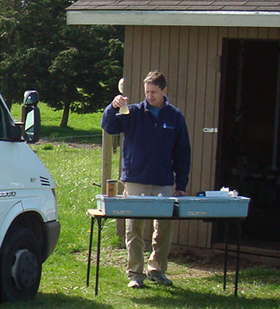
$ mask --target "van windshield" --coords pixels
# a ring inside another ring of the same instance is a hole
[[[2,96],[0,92],[0,139],[8,139],[7,126],[8,123],[12,125],[13,127],[15,124],[13,118]]]

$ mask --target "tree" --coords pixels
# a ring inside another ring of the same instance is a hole
[[[104,107],[112,98],[116,89],[117,81],[122,76],[122,43],[116,38],[112,38],[112,27],[105,27],[97,26],[95,27],[75,27],[67,30],[72,33],[65,36],[65,43],[66,48],[56,55],[49,68],[51,88],[56,90],[54,92],[46,94],[49,102],[55,106],[57,105],[57,98],[60,99],[59,104],[64,104],[64,110],[62,124],[68,118],[69,110],[80,113],[86,113],[98,110]],[[115,88],[111,88],[113,82]],[[66,40],[71,38],[70,43]],[[74,40],[75,44],[71,44]]]
[[[0,65],[1,85],[2,91],[10,102],[19,102],[25,89],[35,88],[40,92],[42,100],[56,110],[64,109],[61,126],[67,126],[69,112],[85,113],[97,111],[105,107],[116,93],[118,79],[122,76],[123,56],[123,39],[124,31],[123,27],[101,26],[67,26],[65,9],[74,1],[64,0],[38,0],[34,1],[6,0],[0,0],[0,5],[4,13],[0,19],[1,60]]]

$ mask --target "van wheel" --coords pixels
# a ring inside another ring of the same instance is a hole
[[[29,300],[34,299],[38,289],[41,277],[42,263],[42,255],[40,245],[33,232],[25,228],[18,228],[11,233],[5,238],[1,252],[1,301],[8,301]]]

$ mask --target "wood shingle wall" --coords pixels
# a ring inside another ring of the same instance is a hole
[[[126,26],[124,67],[125,87],[125,93],[130,99],[131,103],[138,102],[144,99],[143,80],[149,71],[157,69],[166,75],[168,82],[168,96],[172,104],[178,107],[184,114],[189,131],[192,149],[192,159],[190,179],[187,189],[187,195],[194,195],[201,190],[215,190],[216,151],[218,134],[215,130],[218,126],[219,114],[219,101],[221,77],[221,68],[220,68],[223,38],[272,39],[280,39],[279,28],[196,27],[158,26]],[[198,220],[186,221],[175,222],[173,244],[211,248],[212,223],[204,223]],[[150,222],[145,233],[148,240],[151,230]]]

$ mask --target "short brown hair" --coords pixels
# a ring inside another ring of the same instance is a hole
[[[160,72],[156,70],[148,73],[143,82],[145,83],[143,84],[152,84],[158,86],[162,90],[167,87],[167,83],[165,78],[163,74]]]

